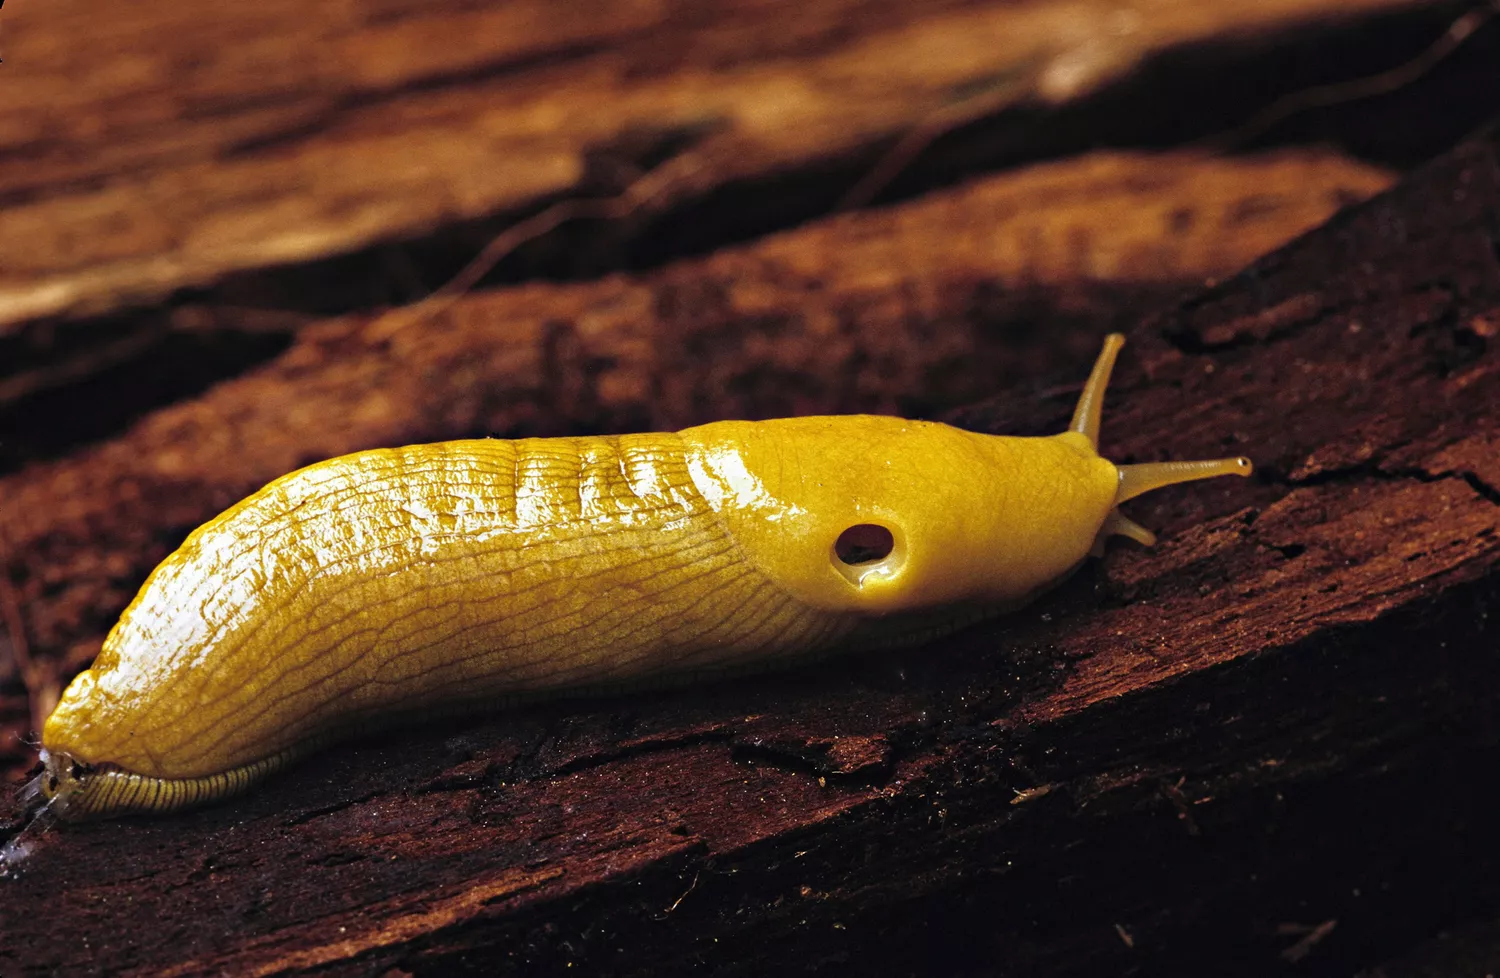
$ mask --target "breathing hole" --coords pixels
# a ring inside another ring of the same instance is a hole
[[[894,537],[888,528],[874,524],[856,524],[843,531],[835,542],[834,551],[839,561],[847,565],[858,565],[884,560],[894,549]]]

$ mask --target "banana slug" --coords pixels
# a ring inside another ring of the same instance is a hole
[[[984,435],[941,424],[879,416],[802,417],[759,422],[718,422],[671,433],[518,440],[468,440],[353,453],[284,475],[202,526],[156,568],[113,628],[92,666],[72,680],[44,727],[38,792],[54,815],[68,820],[176,810],[231,796],[329,740],[408,717],[491,706],[524,697],[625,687],[775,665],[850,648],[911,643],[1018,606],[1064,578],[1116,533],[1149,545],[1155,537],[1116,510],[1119,503],[1164,485],[1252,471],[1247,458],[1116,466],[1096,453],[1102,397],[1123,337],[1107,338],[1067,431],[1044,439]]]

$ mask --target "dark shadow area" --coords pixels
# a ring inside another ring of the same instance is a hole
[[[83,444],[112,437],[155,408],[200,394],[218,382],[241,374],[281,354],[295,338],[291,331],[244,331],[231,328],[187,331],[166,326],[160,314],[141,314],[96,322],[48,324],[46,331],[29,330],[20,335],[0,338],[0,361],[14,366],[0,381],[0,474],[13,471],[31,461],[57,457]]]

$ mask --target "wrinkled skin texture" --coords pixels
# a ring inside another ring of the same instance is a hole
[[[45,727],[43,791],[63,818],[173,809],[237,792],[297,755],[338,736],[416,715],[481,708],[528,696],[618,688],[775,665],[840,649],[914,641],[1022,603],[1070,573],[1108,533],[1139,531],[1112,509],[1130,478],[1178,481],[1231,470],[1161,475],[1158,466],[1116,467],[1095,453],[1099,398],[1119,340],[1112,340],[1084,395],[1074,429],[1050,438],[1009,438],[887,417],[854,416],[715,423],[676,433],[577,438],[462,441],[355,453],[285,475],[198,529],[154,571],[109,635],[95,663],[69,686]],[[885,528],[888,551],[846,561],[836,545],[846,529],[864,524]]]
[[[712,669],[787,650],[813,652],[847,634],[857,617],[972,599],[1015,597],[1061,574],[1083,557],[1114,497],[1114,467],[1047,440],[1002,439],[886,417],[716,424],[674,435],[447,443],[349,455],[284,477],[200,529],[156,570],[109,637],[95,665],[72,684],[46,727],[46,749],[164,779],[197,777],[251,763],[328,729],[396,708],[415,711],[462,693],[484,698],[555,688],[623,684],[668,669]],[[894,527],[907,551],[901,566],[855,584],[836,568],[832,544],[846,526],[867,521]],[[1016,502],[1056,503],[1012,476],[1042,470],[1070,462],[1087,475],[1089,524],[1059,532],[1060,521],[1037,519]],[[1010,534],[995,525],[1006,512],[1023,517]],[[827,475],[807,477],[807,462],[822,457]]]

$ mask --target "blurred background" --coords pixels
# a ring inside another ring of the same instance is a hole
[[[1223,275],[1383,187],[1480,124],[1500,103],[1500,35],[1487,4],[1365,0],[1067,2],[824,0],[688,3],[660,0],[291,3],[185,5],[147,0],[118,9],[90,0],[11,0],[0,44],[0,474],[116,437],[143,417],[257,369],[276,369],[311,328],[418,300],[449,280],[503,230],[561,200],[609,197],[650,178],[629,215],[566,221],[500,259],[459,312],[506,320],[506,342],[579,347],[552,355],[554,377],[488,363],[446,383],[485,403],[452,411],[441,433],[511,433],[688,424],[716,417],[872,409],[929,414],[1036,376],[1064,331],[1068,364],[1163,297]]]
[[[0,771],[15,781],[34,763],[30,734],[156,562],[201,521],[285,470],[357,448],[452,438],[677,428],[714,419],[866,411],[931,417],[1006,390],[1046,392],[1073,380],[1103,335],[1218,279],[1386,188],[1500,113],[1500,5],[1408,0],[589,0],[358,0],[201,4],[148,0],[10,0],[0,18]]]

